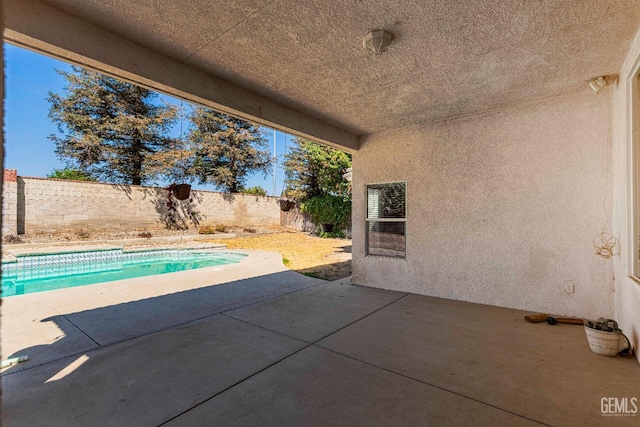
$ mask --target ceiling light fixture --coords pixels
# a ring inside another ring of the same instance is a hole
[[[589,81],[589,87],[594,91],[597,93],[605,87],[607,86],[607,82],[604,76],[601,76]]]
[[[380,55],[388,50],[388,47],[391,42],[393,38],[393,35],[383,30],[374,30],[364,36],[363,41],[363,47],[370,53],[376,55]]]

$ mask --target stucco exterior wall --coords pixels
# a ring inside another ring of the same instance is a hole
[[[636,121],[634,130],[631,115],[633,102],[636,106],[635,113],[640,114],[640,99],[633,99],[631,84],[632,73],[640,60],[640,32],[636,37],[620,73],[620,77],[614,88],[613,143],[613,160],[614,172],[612,190],[613,197],[614,227],[614,235],[619,239],[622,249],[621,256],[614,258],[616,285],[616,319],[623,330],[632,342],[636,350],[636,357],[640,362],[640,355],[638,351],[640,347],[640,284],[630,277],[632,272],[631,257],[637,256],[633,244],[634,234],[637,239],[638,231],[633,231],[632,222],[633,215],[631,204],[635,196],[639,205],[635,208],[640,208],[640,201],[633,193],[630,185],[632,177],[631,151],[634,138],[639,138],[640,118]]]
[[[612,316],[614,312],[613,262],[594,255],[592,241],[611,215],[611,205],[604,204],[611,182],[610,157],[611,137],[612,91],[609,87],[596,96],[586,85],[581,90],[544,101],[426,125],[371,135],[362,141],[361,149],[354,154],[353,241],[353,281],[358,284],[499,306],[578,316]],[[403,259],[365,256],[366,183],[407,181],[407,257]],[[565,293],[565,285],[575,285],[575,294]]]
[[[165,189],[157,187],[146,187],[23,177],[18,177],[16,195],[5,196],[7,201],[17,199],[17,209],[3,209],[3,218],[7,231],[14,214],[17,221],[15,228],[21,233],[51,233],[86,230],[102,231],[133,230],[155,230],[167,228],[168,221]],[[234,195],[208,191],[192,191],[191,201],[176,201],[177,212],[176,216],[177,224],[191,228],[201,225],[225,224],[232,225],[280,225],[280,209],[276,197],[270,197],[238,194]]]

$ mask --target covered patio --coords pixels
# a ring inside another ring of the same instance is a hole
[[[618,425],[637,425],[635,416],[604,418],[602,397],[636,397],[640,372],[634,359],[601,357],[590,352],[581,326],[525,323],[522,311],[350,285],[348,280],[327,283],[284,270],[242,280],[246,265],[223,267],[217,285],[194,285],[207,280],[202,272],[172,273],[154,279],[155,286],[125,281],[9,298],[3,302],[4,314],[24,326],[4,325],[5,347],[15,346],[20,338],[40,345],[18,349],[33,356],[31,361],[3,372],[2,422],[4,426],[171,425],[336,425],[599,425],[612,420]],[[244,263],[268,269],[277,254],[257,253]],[[167,289],[170,284],[196,287],[160,296],[158,286]],[[87,308],[97,303],[96,294],[109,303],[103,307]],[[60,328],[64,335],[56,340],[50,330]],[[136,295],[124,297],[123,289],[136,289]]]

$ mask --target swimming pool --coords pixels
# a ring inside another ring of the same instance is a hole
[[[198,250],[163,250],[132,252],[123,252],[119,249],[46,255],[20,256],[16,262],[2,263],[1,295],[4,297],[71,287],[81,286],[117,280],[217,266],[239,262],[247,255],[235,253]]]

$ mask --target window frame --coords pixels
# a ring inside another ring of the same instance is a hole
[[[379,257],[395,259],[407,259],[407,255],[408,207],[408,198],[407,194],[408,190],[407,181],[385,181],[381,182],[371,182],[365,184],[365,257]],[[404,217],[400,218],[369,218],[369,187],[374,186],[388,185],[391,184],[404,184]],[[370,222],[386,222],[403,223],[404,229],[404,240],[403,255],[401,256],[374,254],[369,253],[369,233],[370,235],[369,226]]]
[[[634,65],[630,74],[629,99],[627,111],[629,120],[628,133],[629,164],[628,169],[629,173],[628,192],[629,192],[628,205],[628,270],[629,277],[640,284],[640,184],[637,179],[640,179],[640,128],[639,130],[640,122],[639,118],[640,112],[640,56]]]

